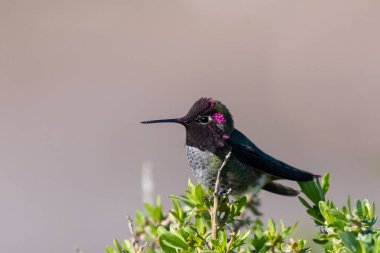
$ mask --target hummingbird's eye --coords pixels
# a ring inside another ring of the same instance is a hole
[[[210,119],[210,116],[203,116],[199,118],[198,119],[197,121],[203,124],[205,124],[209,123]]]

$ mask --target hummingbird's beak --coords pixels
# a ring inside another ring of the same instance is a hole
[[[145,124],[161,123],[181,123],[178,118],[174,118],[172,119],[167,119],[153,120],[143,121],[140,123]]]

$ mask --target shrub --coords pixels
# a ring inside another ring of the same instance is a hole
[[[145,211],[137,211],[134,221],[135,227],[129,218],[132,235],[132,239],[121,242],[114,240],[114,246],[106,246],[107,253],[158,252],[170,253],[181,252],[290,252],[311,252],[311,248],[306,247],[306,239],[292,239],[291,235],[297,226],[285,226],[281,220],[278,225],[271,218],[265,225],[257,215],[255,219],[248,214],[250,209],[256,211],[258,204],[252,198],[244,196],[234,199],[227,195],[219,196],[200,185],[194,185],[189,179],[188,188],[185,195],[180,196],[170,195],[173,205],[169,213],[164,213],[159,197],[154,205],[145,203]],[[375,205],[371,205],[368,200],[356,201],[354,208],[348,199],[348,204],[340,209],[330,200],[324,199],[329,188],[329,181],[330,175],[326,174],[322,179],[322,184],[317,178],[313,181],[299,183],[305,197],[299,197],[300,202],[306,207],[306,211],[312,218],[318,229],[314,241],[322,246],[324,252],[344,253],[348,252],[361,253],[380,253],[380,229],[374,227],[376,222]],[[215,195],[218,199],[216,214],[216,222],[217,228],[215,236],[212,230],[214,224],[212,218],[214,211]]]

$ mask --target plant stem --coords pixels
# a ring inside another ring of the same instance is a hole
[[[215,186],[213,194],[214,200],[214,204],[211,212],[212,224],[211,223],[212,229],[212,238],[213,240],[217,239],[217,231],[218,227],[217,216],[218,203],[219,197],[220,175],[223,168],[226,164],[231,155],[231,151],[228,151],[230,152],[226,155],[224,160],[222,164],[218,170],[216,179]]]
[[[134,253],[138,253],[142,252],[142,251],[145,246],[141,246],[139,245],[137,237],[134,230],[133,223],[133,222],[129,215],[127,213],[126,217],[127,219],[130,232],[132,235],[132,243],[133,251]]]

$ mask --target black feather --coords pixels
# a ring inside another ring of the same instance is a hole
[[[317,177],[314,174],[298,169],[289,165],[270,156],[262,151],[246,137],[246,136],[236,129],[234,129],[230,137],[226,142],[231,146],[233,155],[239,160],[243,163],[247,164],[254,169],[262,170],[261,171],[271,175],[282,179],[286,179],[296,181],[306,181],[313,180],[314,177]]]

